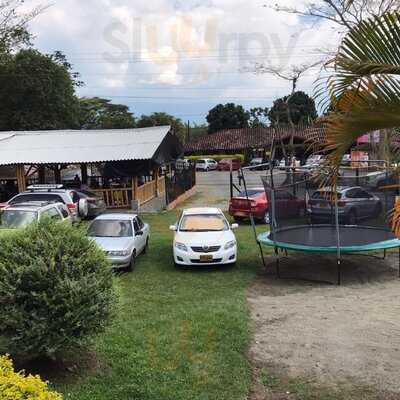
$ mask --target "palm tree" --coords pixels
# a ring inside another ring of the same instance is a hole
[[[329,159],[336,176],[343,156],[360,136],[373,131],[396,128],[400,127],[400,13],[394,12],[363,21],[349,32],[345,37],[331,66],[333,72],[328,79],[327,84],[331,110],[324,119],[327,127],[327,141],[326,150],[330,152]],[[400,202],[393,212],[393,229],[400,237]],[[323,96],[322,86],[318,86],[318,96]]]

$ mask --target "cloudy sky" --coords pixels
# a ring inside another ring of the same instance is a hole
[[[105,0],[52,0],[51,6],[31,23],[30,29],[35,36],[35,47],[44,52],[63,51],[79,73],[86,86],[78,90],[80,96],[101,96],[129,106],[136,116],[156,111],[165,111],[182,119],[199,123],[204,122],[208,110],[218,103],[235,102],[249,108],[259,106],[270,106],[273,100],[290,92],[290,83],[268,74],[254,74],[251,67],[256,63],[263,63],[285,72],[295,65],[310,64],[321,59],[323,50],[337,44],[339,37],[335,29],[324,24],[311,26],[305,21],[293,16],[277,13],[265,5],[274,4],[277,0]],[[312,93],[313,83],[318,75],[318,68],[312,68],[299,82],[299,89]],[[303,0],[279,0],[279,4],[298,4]],[[27,6],[38,4],[37,0],[27,0]]]

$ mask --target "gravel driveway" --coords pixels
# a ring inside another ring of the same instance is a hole
[[[197,172],[197,195],[189,202],[190,206],[213,206],[221,208],[223,210],[227,210],[230,196],[230,181],[229,172],[225,171],[210,171],[208,172]],[[265,172],[259,171],[253,171],[249,172],[246,172],[246,183],[248,187],[262,186],[262,184],[260,176],[265,175]],[[234,172],[234,181],[238,186],[237,172]]]
[[[252,359],[258,364],[275,367],[291,377],[309,377],[325,384],[333,384],[348,383],[372,386],[379,390],[389,391],[400,395],[400,381],[399,377],[400,365],[400,282],[397,276],[397,258],[391,254],[388,262],[366,257],[352,257],[347,260],[344,275],[344,283],[342,287],[320,284],[306,283],[293,280],[278,280],[272,275],[263,275],[249,293],[248,299],[255,328],[255,333],[250,352]],[[295,273],[301,276],[324,279],[334,279],[335,260],[327,256],[304,255],[298,254],[285,264],[284,274],[289,275]]]

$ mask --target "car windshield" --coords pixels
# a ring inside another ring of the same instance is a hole
[[[254,198],[260,196],[264,191],[265,190],[257,189],[249,189],[246,196],[246,191],[241,191],[237,197],[247,197],[247,194],[249,198]]]
[[[204,164],[205,162],[205,160],[199,160],[198,159],[197,164]]]
[[[20,228],[30,224],[37,221],[38,216],[37,212],[33,211],[15,210],[6,210],[2,213],[1,220],[1,227],[6,228]]]
[[[179,230],[182,232],[207,232],[228,231],[229,227],[226,220],[224,216],[219,214],[199,214],[197,215],[186,215],[182,217]]]
[[[35,192],[37,193],[32,193],[22,194],[17,196],[11,200],[10,199],[9,204],[15,204],[26,203],[34,201],[53,202],[63,202],[63,200],[61,196],[56,194],[48,193],[41,193]]]
[[[132,225],[129,220],[96,220],[89,226],[89,236],[94,237],[133,237]]]

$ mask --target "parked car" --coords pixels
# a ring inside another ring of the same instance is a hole
[[[375,218],[379,216],[382,210],[382,202],[378,197],[366,191],[360,187],[338,187],[337,192],[338,206],[339,222],[354,225],[360,220],[365,219]],[[318,190],[314,192],[308,204],[308,211],[312,223],[331,221],[334,216],[334,200],[335,194],[329,186]]]
[[[342,158],[342,160],[341,165],[346,166],[350,166],[351,162],[351,155],[349,154],[344,154]]]
[[[70,212],[66,205],[62,203],[34,202],[28,203],[18,203],[14,205],[10,205],[4,208],[1,214],[1,229],[9,229],[22,228],[32,223],[36,222],[45,217],[48,217],[54,220],[60,221],[64,221],[68,223],[72,223],[72,217]]]
[[[196,161],[196,170],[205,171],[216,170],[218,165],[218,164],[215,160],[211,159],[201,159]]]
[[[76,191],[80,199],[86,199],[88,206],[88,210],[87,217],[89,218],[93,218],[98,216],[106,211],[106,203],[105,203],[103,198],[98,196],[96,193],[87,190],[81,189],[80,189]]]
[[[134,269],[136,259],[138,255],[147,251],[150,237],[150,228],[148,224],[143,222],[141,218],[135,214],[125,213],[108,213],[99,216],[93,220],[89,227],[88,234],[106,253],[113,267],[126,268],[130,271]]]
[[[324,161],[324,157],[323,155],[315,154],[307,158],[305,165],[304,164],[303,168],[311,169],[315,169],[319,167]]]
[[[198,265],[217,265],[232,264],[236,263],[237,255],[237,243],[233,230],[237,228],[237,224],[230,225],[221,210],[216,208],[191,208],[183,211],[177,225],[170,226],[170,230],[174,232],[173,249],[173,256],[175,264],[183,266]]]
[[[232,165],[232,170],[235,171],[236,171],[240,169],[242,165],[240,160],[238,159],[223,159],[218,162],[218,166],[217,167],[218,171],[230,171]]]
[[[268,205],[268,200],[265,191],[263,187],[257,187],[253,188],[249,188],[246,196],[246,191],[239,193],[239,195],[232,198],[229,203],[229,213],[238,222],[248,218],[252,215],[257,220],[260,222],[270,223],[270,211]],[[277,217],[284,218],[303,217],[306,213],[306,202],[290,193],[284,190],[275,192],[275,211]]]
[[[61,185],[32,185],[27,188],[27,191],[19,194],[10,199],[7,203],[3,203],[0,205],[0,209],[4,208],[10,205],[15,205],[20,203],[41,202],[45,202],[62,203],[66,205],[70,211],[74,222],[78,221],[87,217],[88,213],[88,201],[84,198],[80,198],[76,190],[66,189]]]
[[[250,161],[249,166],[250,166],[252,170],[264,170],[268,168],[268,167],[267,163],[262,159],[264,158],[254,158]]]
[[[177,161],[176,159],[175,166],[177,170],[180,170],[189,169],[191,165],[191,162],[187,159],[178,159]]]

